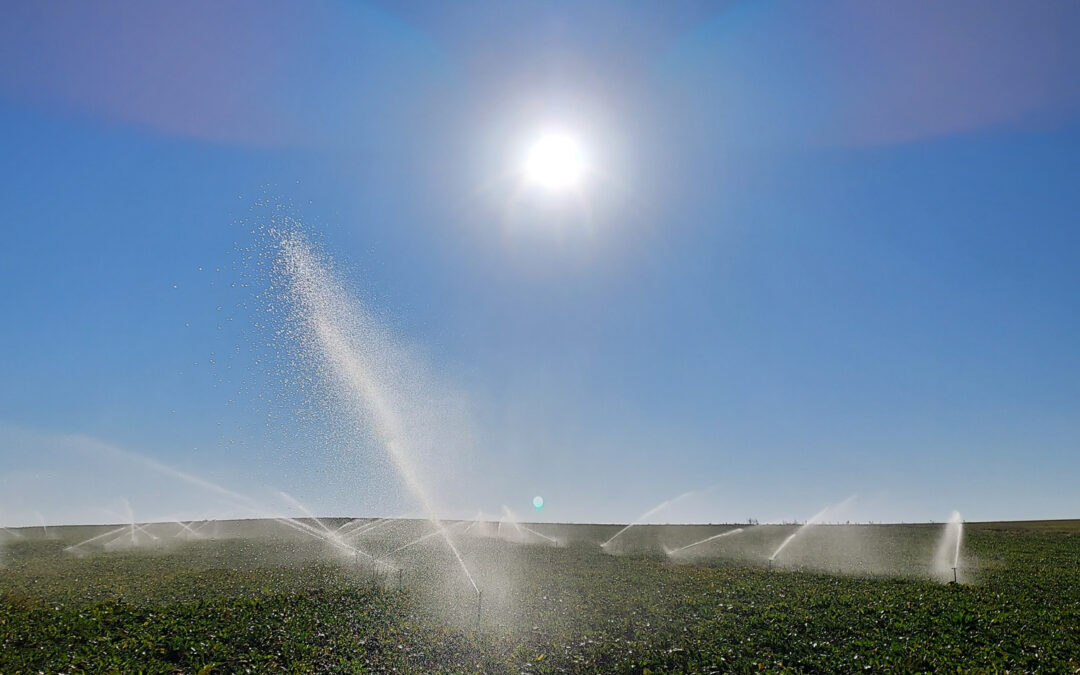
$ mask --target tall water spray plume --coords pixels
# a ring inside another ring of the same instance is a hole
[[[963,519],[959,511],[953,511],[949,520],[944,526],[935,557],[933,569],[935,577],[943,581],[959,581],[958,572],[961,560],[961,550],[963,535]]]
[[[401,353],[369,312],[358,302],[346,296],[339,283],[300,234],[279,232],[278,272],[282,275],[293,314],[300,327],[305,349],[312,350],[321,367],[321,374],[330,377],[351,414],[368,426],[388,454],[407,489],[421,505],[426,516],[440,533],[473,590],[479,593],[479,588],[454,542],[443,525],[418,469],[418,451],[401,416],[398,403],[403,396],[395,387]]]

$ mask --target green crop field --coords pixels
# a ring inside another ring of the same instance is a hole
[[[943,528],[939,525],[819,526],[793,542],[790,556],[769,567],[760,552],[786,537],[793,527],[760,526],[697,548],[693,557],[670,557],[662,551],[726,530],[721,526],[641,526],[627,532],[614,556],[598,547],[617,527],[529,525],[535,535],[518,537],[459,535],[454,539],[480,590],[479,599],[439,536],[393,552],[425,532],[426,523],[405,520],[355,543],[394,565],[377,565],[270,522],[217,523],[197,539],[181,540],[164,524],[149,526],[138,535],[157,538],[137,546],[70,546],[107,528],[61,528],[0,534],[0,673],[157,672],[164,673],[299,672],[837,672],[1080,672],[1080,528],[1076,522],[966,524],[960,585],[934,579],[928,567]]]

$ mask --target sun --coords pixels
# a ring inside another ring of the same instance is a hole
[[[585,156],[580,143],[572,136],[562,132],[549,132],[540,136],[530,147],[526,155],[524,169],[525,178],[529,183],[551,191],[561,191],[578,186],[584,177],[586,166]]]

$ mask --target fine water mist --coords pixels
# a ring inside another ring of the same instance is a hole
[[[963,535],[963,519],[959,511],[953,511],[948,522],[944,525],[934,560],[933,571],[934,577],[942,581],[960,581],[959,572],[961,557],[961,550]]]

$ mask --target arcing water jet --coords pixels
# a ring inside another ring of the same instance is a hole
[[[482,512],[478,510],[477,514],[468,526],[463,530],[462,534],[466,534],[470,531],[478,524],[482,517]]]
[[[621,529],[606,541],[601,544],[601,548],[606,549],[616,539],[631,528],[642,523],[648,518],[667,507],[689,496],[693,495],[697,491],[689,491],[676,497],[662,502],[644,513],[636,519]]]
[[[48,539],[48,530],[45,518],[41,512],[35,511],[37,517],[43,530],[43,535]]]
[[[519,525],[520,529],[534,536],[542,539],[558,547],[560,541],[552,537],[543,534],[535,530],[523,525]]]
[[[279,495],[284,499],[293,505],[301,511],[319,527],[330,540],[335,541],[340,541],[340,537],[336,531],[332,530],[304,505],[300,501],[283,491],[279,491]]]
[[[262,517],[269,517],[275,521],[320,540],[325,541],[350,554],[361,555],[374,560],[374,555],[346,543],[333,535],[325,525],[316,519],[322,529],[313,526],[296,519],[279,515],[249,497],[189,473],[181,471],[160,461],[85,437],[77,437],[82,441],[84,446],[92,448],[101,453],[132,462],[139,463],[159,473],[182,481],[206,491],[217,495],[233,505]],[[131,519],[130,532],[132,544],[135,544],[136,526],[130,505],[125,498],[124,503]],[[197,533],[213,521],[206,521],[191,529]],[[306,511],[306,507],[282,492],[283,496],[297,504],[301,509]]]
[[[387,518],[371,521],[367,521],[359,526],[350,528],[346,531],[339,530],[339,536],[345,539],[352,538],[359,538],[394,521],[393,519]]]
[[[386,555],[392,555],[396,553],[407,549],[422,542],[437,536],[447,534],[442,530],[435,530],[394,549]]]
[[[795,539],[809,528],[818,524],[824,520],[830,514],[843,509],[850,505],[856,499],[855,495],[853,495],[842,502],[825,507],[787,537],[783,541],[768,559],[770,568],[782,551]]]
[[[528,534],[546,541],[557,546],[559,543],[556,539],[540,533],[519,523],[515,515],[508,506],[503,505],[504,519],[512,525],[517,533],[519,541],[523,543],[528,538],[524,535]]]
[[[193,538],[200,538],[200,536],[190,525],[190,524],[179,521],[174,521],[174,524],[178,525],[180,528],[174,536],[177,537],[184,535]]]
[[[706,543],[725,537],[737,534],[743,531],[743,528],[736,528],[706,538],[688,545],[671,550],[665,549],[666,554],[671,556]]]
[[[111,535],[119,534],[128,529],[128,525],[124,525],[115,529],[111,530],[89,538],[81,542],[65,547],[64,551],[74,551],[83,546],[105,538]]]
[[[479,594],[479,588],[456,546],[444,528],[413,463],[409,438],[387,391],[387,384],[377,377],[377,359],[394,350],[378,348],[390,344],[372,319],[361,307],[347,300],[330,273],[321,265],[304,239],[296,233],[282,235],[280,241],[279,267],[287,282],[295,318],[300,321],[347,402],[367,420],[389,455],[408,489],[421,504],[428,518],[440,532],[472,588]]]

